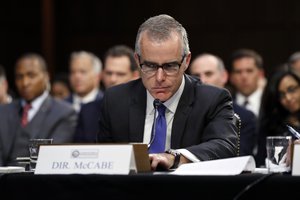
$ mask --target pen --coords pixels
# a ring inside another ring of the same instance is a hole
[[[286,125],[290,133],[297,139],[299,139],[300,137],[300,133],[295,130],[295,129],[288,125]]]

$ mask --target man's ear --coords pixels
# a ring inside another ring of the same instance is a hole
[[[227,85],[226,84],[228,81],[229,75],[227,70],[225,70],[221,73],[224,73],[222,75],[222,79],[223,85]]]
[[[133,71],[132,81],[133,80],[140,78],[140,71],[138,70],[137,70]]]
[[[185,57],[184,61],[185,63],[185,67],[184,71],[186,71],[188,69],[191,59],[191,52],[189,52]]]
[[[134,53],[134,57],[136,62],[138,66],[140,65],[139,60],[139,55],[136,53]]]

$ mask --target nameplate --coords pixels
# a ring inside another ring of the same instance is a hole
[[[300,144],[294,144],[294,146],[292,154],[293,155],[292,158],[292,175],[299,176],[300,174]]]
[[[128,174],[131,172],[146,171],[150,171],[150,166],[148,154],[144,152],[146,149],[145,145],[136,145],[137,147],[131,144],[115,144],[91,145],[41,145],[40,148],[36,168],[34,174]],[[140,153],[137,153],[138,157],[134,155],[134,149],[142,149],[143,155],[142,159]],[[136,158],[139,158],[139,164],[136,163]],[[143,163],[140,163],[141,159]]]

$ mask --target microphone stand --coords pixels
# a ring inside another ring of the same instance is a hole
[[[156,132],[156,116],[158,107],[163,103],[158,99],[155,99],[153,102],[154,110],[155,108],[154,112],[154,116],[152,128],[151,133],[151,137],[150,141],[148,145],[148,149],[149,149],[155,138]]]

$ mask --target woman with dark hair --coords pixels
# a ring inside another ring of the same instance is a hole
[[[265,165],[266,151],[266,136],[281,136],[291,135],[288,130],[286,125],[290,125],[298,131],[300,131],[300,77],[296,74],[290,70],[286,69],[280,69],[274,73],[267,85],[264,92],[262,101],[259,125],[258,152],[257,151],[256,162],[257,166]]]

